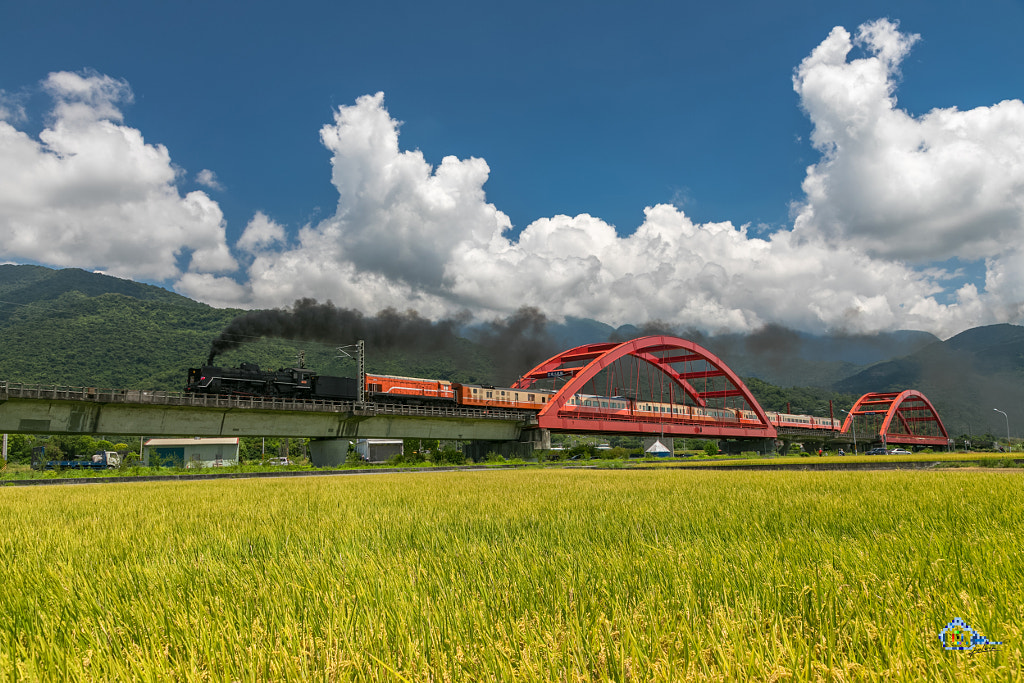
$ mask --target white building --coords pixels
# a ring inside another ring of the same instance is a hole
[[[395,455],[403,453],[403,440],[399,439],[361,439],[356,442],[356,448],[357,452],[364,461],[375,463],[385,462]]]
[[[175,439],[155,438],[146,441],[144,445],[143,464],[149,466],[151,462],[162,466],[196,468],[237,465],[239,460],[239,437],[207,438]]]

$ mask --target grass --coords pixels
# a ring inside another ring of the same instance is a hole
[[[580,466],[619,469],[623,468],[666,467],[743,466],[767,464],[794,464],[837,463],[842,464],[884,462],[940,462],[958,466],[957,463],[976,463],[982,467],[1021,467],[1014,461],[1013,454],[945,452],[903,455],[867,456],[774,456],[770,457],[721,455],[708,458],[701,455],[682,458],[658,458],[650,456],[641,458],[546,461],[542,462],[513,459],[498,462],[466,463],[466,467],[490,468],[511,466],[524,467],[553,467]],[[68,479],[102,477],[112,478],[145,476],[150,477],[217,474],[224,475],[237,474],[311,471],[395,468],[413,470],[438,466],[452,467],[445,463],[438,465],[427,460],[411,463],[373,463],[343,464],[330,468],[316,468],[303,459],[296,464],[281,466],[249,462],[227,467],[207,468],[179,468],[134,466],[101,470],[84,469],[34,470],[26,463],[12,463],[0,469],[0,482],[34,479]]]
[[[551,470],[529,469],[273,480],[177,481],[66,488],[6,488],[0,498],[0,586],[0,680],[381,680],[964,680],[1014,680],[1024,675],[1020,638],[1024,617],[1024,564],[1019,549],[1024,520],[1019,478],[1013,473],[977,471],[863,473]],[[994,652],[974,655],[943,651],[936,634],[955,615],[1004,645]]]
[[[947,462],[1011,462],[1014,456],[1005,454],[966,452],[935,452],[931,453],[915,453],[907,455],[856,455],[850,454],[843,456],[831,455],[821,456],[782,456],[766,458],[734,458],[722,457],[706,459],[692,459],[682,460],[674,459],[670,462],[682,466],[733,465],[738,467],[765,464],[804,464],[829,463],[838,464],[861,463]]]

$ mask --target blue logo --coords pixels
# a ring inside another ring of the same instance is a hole
[[[946,650],[970,651],[977,647],[984,646],[995,646],[1002,645],[1002,642],[993,642],[983,636],[957,616],[939,632],[939,638]]]

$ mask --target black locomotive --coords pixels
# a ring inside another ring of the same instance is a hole
[[[185,392],[225,395],[258,396],[320,400],[356,400],[358,396],[357,379],[320,375],[306,368],[292,368],[267,371],[252,363],[243,363],[237,368],[227,368],[211,366],[189,369]]]

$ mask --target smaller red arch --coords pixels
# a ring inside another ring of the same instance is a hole
[[[842,433],[849,432],[854,416],[882,416],[877,435],[883,442],[925,445],[947,445],[949,440],[948,434],[935,407],[924,394],[916,390],[906,390],[898,392],[875,392],[862,395],[848,413],[842,427]],[[917,424],[933,425],[941,435],[927,435],[918,433]],[[893,431],[894,423],[899,423],[907,433]]]

